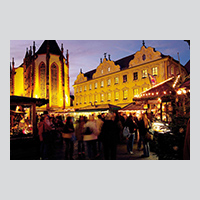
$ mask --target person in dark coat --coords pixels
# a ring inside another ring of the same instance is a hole
[[[65,154],[65,159],[71,159],[72,161],[73,157],[74,147],[74,143],[72,139],[72,134],[74,134],[74,127],[72,119],[73,118],[69,116],[68,118],[67,116],[67,119],[66,123],[63,128],[63,134],[66,145]]]
[[[116,122],[114,122],[114,116],[110,113],[108,113],[106,117],[103,125],[102,128],[100,135],[100,139],[101,139],[103,145],[104,157],[105,160],[116,160],[117,144],[119,139],[118,135],[119,136],[118,130]]]
[[[149,121],[146,115],[147,114],[142,114],[139,119],[138,123],[138,127],[141,138],[141,140],[143,143],[143,150],[144,154],[140,157],[149,157],[150,155],[150,149],[149,142],[145,137],[147,133],[147,132],[149,129]]]
[[[130,134],[128,138],[127,136],[127,151],[129,154],[133,154],[133,146],[134,142],[135,134],[137,130],[137,126],[135,122],[133,121],[133,117],[131,114],[127,119],[125,123],[125,127],[128,127],[129,129]]]
[[[75,129],[75,135],[78,141],[78,158],[81,159],[83,158],[84,160],[85,156],[85,146],[83,141],[84,129],[85,121],[83,116],[80,116],[79,120],[78,121],[77,125]]]

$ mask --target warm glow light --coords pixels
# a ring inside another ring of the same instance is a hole
[[[158,102],[161,103],[162,99],[161,101],[161,98],[158,98]]]
[[[162,93],[166,94],[166,91],[165,91]]]
[[[19,110],[19,106],[17,106],[16,109],[17,112]]]
[[[186,90],[183,89],[183,93],[186,94]]]
[[[158,92],[156,92],[156,95],[158,95]]]
[[[154,95],[154,93],[151,94]]]
[[[178,95],[182,94],[182,92],[183,91],[179,90],[177,92]]]

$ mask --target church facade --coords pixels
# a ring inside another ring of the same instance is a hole
[[[73,86],[74,88],[74,105],[75,109],[86,107],[91,105],[93,106],[101,104],[110,104],[118,106],[123,107],[132,102],[133,97],[139,96],[143,92],[149,89],[156,84],[160,83],[164,81],[173,76],[180,74],[184,76],[188,75],[186,69],[176,60],[169,56],[165,56],[160,52],[151,47],[146,48],[144,41],[141,49],[134,54],[128,56],[113,62],[108,54],[108,59],[104,53],[104,60],[100,59],[100,63],[98,67],[91,71],[84,73],[81,70],[76,79]]]
[[[68,49],[65,58],[63,54],[63,43],[60,48],[55,40],[45,40],[36,52],[35,42],[33,42],[33,47],[27,48],[25,56],[22,63],[19,67],[15,68],[14,65],[14,58],[11,63],[10,82],[10,95],[22,96],[27,97],[48,99],[49,103],[39,109],[44,110],[53,110],[65,109],[70,106],[70,100],[69,77],[69,58]]]

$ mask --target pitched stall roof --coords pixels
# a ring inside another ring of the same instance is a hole
[[[176,92],[173,86],[175,82],[177,79],[177,77],[172,77],[160,83],[149,89],[144,92],[142,92],[140,97],[134,97],[133,100],[134,101],[145,99],[154,99],[160,97],[162,97],[170,95],[176,94]]]
[[[119,112],[128,111],[134,111],[141,110],[145,110],[143,106],[143,104],[139,104],[131,103],[126,106],[119,110],[118,109]]]
[[[11,106],[13,104],[28,105],[32,103],[35,103],[37,107],[38,106],[41,106],[46,104],[49,103],[49,100],[47,99],[40,98],[42,99],[28,97],[18,96],[10,96],[10,102]]]
[[[105,104],[101,105],[98,105],[94,106],[90,105],[79,109],[75,111],[78,112],[87,112],[102,111],[108,110],[111,111],[116,111],[120,109],[121,107],[110,104]]]

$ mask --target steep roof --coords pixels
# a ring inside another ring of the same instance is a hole
[[[87,80],[91,80],[93,75],[96,71],[96,69],[95,69],[93,70],[92,70],[83,74],[85,75],[83,76],[87,77]]]
[[[119,65],[121,70],[125,69],[129,67],[129,63],[133,58],[134,60],[134,55],[136,54],[131,54],[133,55],[130,55],[126,57],[120,59],[116,61],[115,60],[115,65]]]
[[[39,49],[36,53],[39,54],[46,54],[47,50],[47,45],[49,42],[49,53],[57,55],[61,55],[61,51],[56,41],[57,40],[45,40],[42,44]]]

